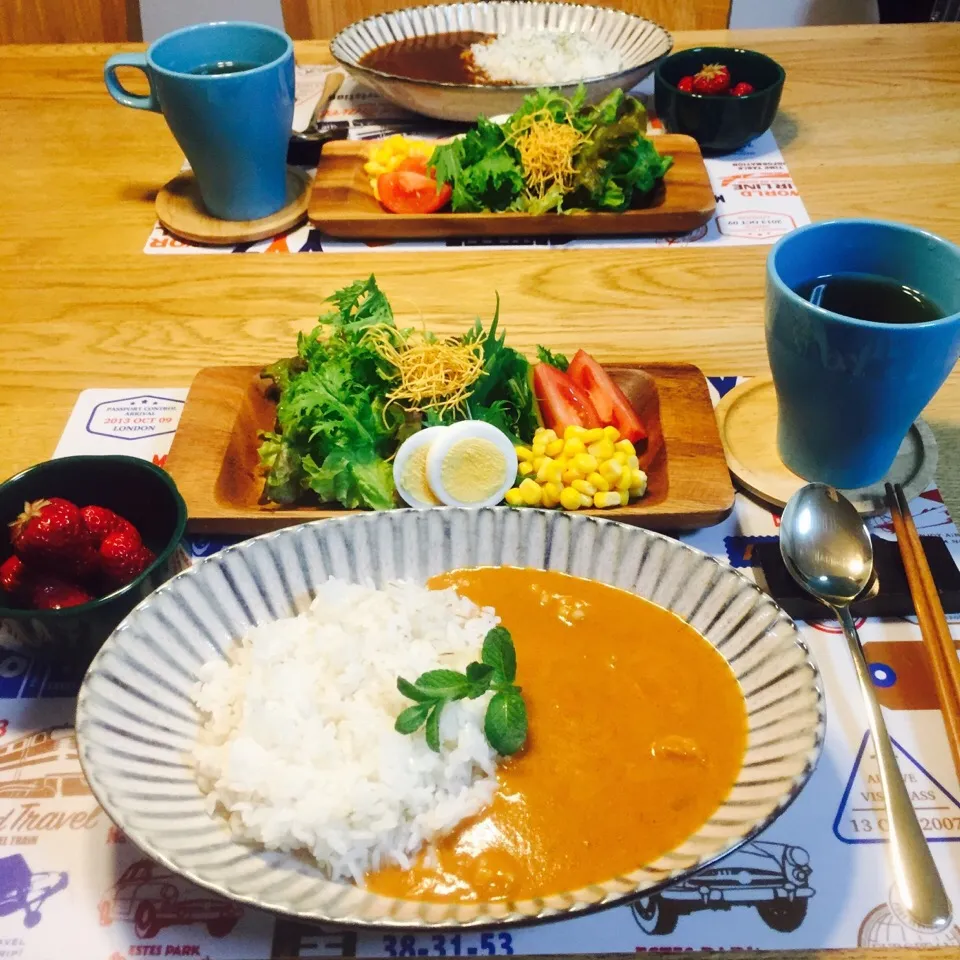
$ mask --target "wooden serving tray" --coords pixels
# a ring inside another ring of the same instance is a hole
[[[274,428],[275,403],[267,397],[267,382],[259,378],[260,366],[227,366],[202,369],[193,381],[166,465],[188,506],[188,530],[198,533],[256,534],[306,521],[352,513],[336,505],[283,506],[261,502],[263,483],[257,453],[257,432]],[[706,382],[700,370],[689,364],[654,363],[606,367],[640,415],[651,436],[641,461],[648,474],[648,493],[635,503],[623,508],[588,512],[651,528],[675,530],[708,526],[725,518],[733,508],[734,494]]]
[[[697,141],[688,136],[663,134],[651,138],[659,153],[672,155],[674,163],[645,205],[619,213],[584,213],[532,215],[521,213],[442,213],[409,215],[388,213],[375,198],[368,175],[362,169],[375,142],[367,141],[335,141],[323,145],[308,209],[309,219],[327,235],[341,239],[432,239],[487,236],[590,236],[680,233],[690,231],[709,221],[715,212],[714,194]]]

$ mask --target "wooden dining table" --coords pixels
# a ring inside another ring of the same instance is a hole
[[[711,374],[760,375],[768,370],[763,331],[765,246],[569,250],[544,248],[413,253],[268,255],[150,256],[143,253],[158,188],[178,171],[183,158],[161,116],[118,107],[103,88],[102,69],[108,55],[133,45],[0,46],[0,216],[0,342],[5,389],[0,394],[0,471],[5,476],[50,457],[80,390],[91,387],[188,385],[199,368],[219,364],[257,364],[289,353],[297,331],[310,329],[330,292],[373,271],[403,319],[422,319],[433,331],[460,331],[473,316],[492,317],[496,292],[511,343],[529,351],[540,341],[567,353],[583,346],[602,361],[689,361]],[[865,215],[907,222],[960,242],[960,56],[960,24],[856,26],[676,34],[676,48],[702,44],[741,45],[768,53],[783,65],[788,77],[773,131],[812,220]],[[960,508],[960,373],[953,373],[924,413],[940,445],[939,483],[949,504]],[[329,62],[326,42],[298,43],[299,63]],[[925,951],[930,958],[955,956],[955,947]],[[836,956],[866,958],[870,950],[839,951]],[[905,958],[909,950],[895,947],[883,956]]]

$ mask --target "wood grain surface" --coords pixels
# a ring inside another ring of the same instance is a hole
[[[429,215],[393,214],[386,211],[375,197],[370,180],[363,168],[375,143],[369,141],[338,141],[323,146],[308,210],[309,219],[331,236],[342,239],[431,238],[494,236],[590,236],[677,233],[690,231],[708,222],[715,211],[714,194],[698,144],[689,136],[664,134],[653,139],[659,154],[672,156],[674,162],[662,181],[642,204],[621,213],[581,213],[532,216],[521,213],[454,213],[449,210]]]
[[[199,368],[217,363],[256,363],[285,351],[297,330],[310,328],[330,291],[374,270],[403,320],[423,320],[442,333],[455,330],[475,315],[491,316],[495,290],[501,294],[503,320],[513,343],[528,350],[544,339],[558,349],[590,348],[601,361],[668,359],[696,363],[707,375],[768,372],[763,332],[764,262],[768,247],[643,249],[614,251],[520,250],[461,250],[429,256],[386,252],[354,255],[143,256],[157,190],[181,167],[181,155],[161,116],[120,107],[103,90],[102,67],[108,55],[131,45],[0,46],[0,129],[6,132],[0,163],[4,194],[4,229],[0,234],[0,333],[6,389],[0,395],[0,462],[6,475],[50,456],[79,390],[94,385],[188,385]],[[783,64],[789,76],[774,129],[806,207],[815,221],[836,216],[878,216],[912,223],[960,242],[956,92],[960,77],[960,24],[931,24],[690,33],[676,36],[678,46],[733,43],[765,51]],[[949,503],[960,508],[960,373],[954,372],[925,412],[941,446],[940,482]],[[300,62],[330,62],[325,43],[297,44]],[[888,65],[884,84],[865,71],[836,67],[878,58]]]
[[[187,503],[190,531],[201,533],[258,533],[305,521],[343,515],[349,512],[335,505],[306,505],[287,507],[262,501],[263,478],[257,453],[259,430],[274,430],[276,406],[259,374],[260,366],[231,366],[202,369],[192,385],[166,466]],[[646,496],[624,508],[582,511],[650,528],[672,530],[697,528],[719,522],[732,510],[734,495],[706,383],[701,372],[688,364],[648,364],[642,369],[626,366],[608,367],[608,371],[627,396],[649,432],[647,447],[640,451],[640,466],[649,474]]]
[[[0,5],[0,44],[12,43],[119,42],[139,40],[142,35],[138,0],[4,0]]]
[[[326,294],[373,269],[404,320],[423,320],[438,331],[454,331],[475,315],[491,316],[495,290],[501,294],[503,320],[512,342],[528,350],[544,339],[559,350],[586,346],[603,361],[668,359],[695,363],[709,375],[768,372],[762,324],[765,247],[641,249],[616,251],[470,250],[424,255],[385,252],[360,255],[143,256],[143,246],[154,219],[155,192],[177,172],[183,159],[161,116],[117,106],[103,89],[102,64],[116,46],[0,47],[0,129],[6,133],[0,163],[4,194],[4,229],[0,234],[0,338],[6,389],[0,395],[0,462],[6,475],[50,456],[79,390],[89,386],[188,385],[199,368],[217,363],[258,363],[287,349],[296,331],[311,327]],[[678,34],[678,46],[729,42],[765,51],[783,64],[789,76],[774,129],[811,218],[878,215],[915,224],[960,242],[956,93],[960,79],[960,24],[934,24]],[[954,372],[926,411],[941,448],[940,482],[949,503],[960,508],[960,373]],[[301,62],[329,62],[325,43],[298,44]],[[883,84],[865,70],[837,67],[878,59],[886,64]]]
[[[0,335],[4,389],[0,394],[0,464],[6,476],[51,455],[79,391],[90,386],[188,386],[199,369],[216,364],[255,364],[287,352],[297,331],[311,329],[326,294],[373,269],[403,322],[424,322],[440,332],[453,332],[478,313],[489,320],[498,290],[511,342],[529,351],[540,341],[564,351],[584,345],[602,361],[691,361],[710,375],[768,373],[763,331],[764,263],[769,247],[590,250],[467,250],[435,254],[146,256],[141,252],[154,218],[155,192],[180,169],[181,155],[161,116],[119,107],[103,89],[102,68],[107,55],[132,46],[0,47],[0,180],[4,185],[4,228],[0,233]],[[680,33],[676,45],[735,44],[763,51],[783,63],[788,77],[774,130],[806,207],[814,221],[840,216],[878,216],[913,223],[960,243],[960,137],[956,123],[960,68],[960,24]],[[940,486],[955,511],[960,505],[960,373],[954,372],[924,414],[940,441]],[[906,960],[918,954],[906,947],[883,950],[725,952],[728,960],[873,960]],[[298,44],[300,62],[329,62],[325,43]],[[924,950],[923,960],[956,960],[956,947]],[[883,63],[883,79],[861,65]]]
[[[298,40],[327,38],[356,20],[404,7],[422,5],[426,0],[298,0],[281,0],[285,25],[291,36]],[[646,17],[662,24],[670,30],[721,29],[729,24],[731,0],[593,0],[595,5],[610,7]]]

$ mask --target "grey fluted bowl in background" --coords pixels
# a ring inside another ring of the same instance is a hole
[[[529,2],[525,0],[490,0],[486,2],[454,3],[408,8],[363,19],[349,26],[335,36],[330,47],[332,55],[352,77],[406,110],[443,120],[473,122],[479,117],[513,113],[536,87],[520,85],[505,86],[409,80],[360,65],[362,58],[377,47],[401,40],[467,31],[501,35],[526,29],[589,34],[605,47],[621,54],[626,69],[603,77],[583,78],[589,102],[595,102],[618,87],[627,91],[651,73],[658,61],[672,50],[672,37],[662,26],[646,19],[609,8],[557,2]],[[580,81],[562,85],[550,85],[570,96]]]
[[[725,855],[769,825],[800,792],[819,758],[824,730],[824,702],[818,670],[793,621],[740,573],[695,549],[656,533],[597,518],[529,509],[478,509],[397,510],[318,521],[266,534],[205,558],[161,587],[134,610],[104,646],[88,671],[79,695],[76,724],[81,761],[90,786],[110,817],[150,856],[202,886],[248,904],[311,920],[378,926],[438,928],[527,922],[595,909],[668,885]],[[744,691],[750,724],[743,768],[727,800],[695,834],[656,861],[584,888],[530,900],[451,905],[398,900],[328,880],[302,857],[262,850],[234,840],[225,820],[208,814],[189,760],[200,721],[189,695],[202,663],[225,656],[249,628],[300,612],[308,606],[317,585],[332,576],[355,582],[368,578],[378,585],[399,577],[422,582],[443,571],[476,566],[508,566],[553,569],[621,587],[676,613],[706,637],[730,664]]]

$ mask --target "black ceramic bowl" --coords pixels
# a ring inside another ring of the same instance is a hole
[[[720,154],[734,152],[770,128],[777,111],[786,74],[776,61],[759,52],[729,47],[698,47],[677,52],[661,61],[655,69],[655,101],[657,115],[669,132],[689,135],[696,139],[704,154]],[[756,92],[740,97],[725,95],[709,96],[683,92],[676,85],[685,76],[696,74],[705,64],[725,64],[730,71],[732,83],[749,82]]]
[[[12,552],[7,525],[18,517],[26,502],[49,497],[63,497],[81,506],[96,504],[113,510],[136,525],[145,544],[157,555],[155,561],[140,576],[122,588],[86,604],[58,610],[38,611],[6,606],[0,592],[0,631],[31,647],[48,647],[79,658],[92,654],[139,601],[168,578],[182,565],[178,548],[185,529],[187,513],[185,503],[167,473],[145,460],[123,456],[74,456],[40,463],[0,484],[0,563],[7,559]]]

